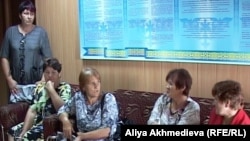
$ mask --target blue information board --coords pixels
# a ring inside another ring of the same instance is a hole
[[[250,64],[250,0],[160,0],[79,0],[80,51],[80,55],[82,59],[96,59],[119,60],[165,61],[178,62],[216,63],[223,64],[241,64],[246,65]]]

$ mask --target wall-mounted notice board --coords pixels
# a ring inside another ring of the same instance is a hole
[[[79,0],[80,53],[81,59],[96,59],[119,60],[165,61],[176,62],[218,63],[221,64],[237,64],[250,65],[250,0]]]

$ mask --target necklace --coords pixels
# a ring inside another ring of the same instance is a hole
[[[179,110],[177,110],[173,112],[172,107],[173,103],[171,102],[169,107],[170,115],[174,115],[178,113]]]
[[[169,122],[174,122],[171,124],[175,125],[180,121],[182,114],[184,111],[186,106],[188,105],[189,101],[186,101],[184,105],[179,109],[177,109],[177,110],[173,112],[172,109],[172,103],[173,105],[172,98],[170,102],[169,105],[170,103],[169,107],[169,111],[170,115],[168,117]]]

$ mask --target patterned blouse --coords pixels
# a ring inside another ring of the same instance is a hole
[[[59,109],[58,114],[59,115],[64,112],[68,113],[70,115],[76,115],[77,129],[81,132],[86,132],[96,130],[96,129],[109,127],[110,131],[109,138],[104,140],[112,140],[112,137],[115,132],[117,127],[118,115],[118,108],[116,100],[113,94],[109,93],[106,94],[104,98],[103,105],[102,107],[101,100],[99,100],[95,103],[92,105],[87,104],[87,100],[85,95],[84,93],[83,95],[81,91],[79,91],[75,93],[75,94],[66,104]]]
[[[200,108],[199,104],[189,97],[188,97],[186,106],[183,108],[174,113],[171,112],[170,107],[171,101],[172,99],[165,94],[162,94],[157,100],[152,111],[149,119],[147,123],[150,124],[154,123],[152,122],[157,122],[162,125],[185,125],[200,124]]]
[[[52,101],[50,97],[49,98],[45,87],[45,83],[41,83],[36,86],[35,91],[33,103],[30,107],[36,111],[38,116],[37,118],[37,122],[41,121],[43,118],[49,115],[57,113],[57,112],[52,103]],[[56,91],[62,99],[64,101],[66,101],[70,99],[71,95],[71,87],[68,83],[64,82],[60,82],[59,86],[55,89]]]

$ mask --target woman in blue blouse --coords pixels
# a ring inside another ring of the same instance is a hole
[[[20,24],[11,26],[6,30],[5,36],[1,45],[0,54],[1,67],[2,67],[5,78],[11,93],[17,93],[18,89],[17,85],[23,85],[34,84],[41,81],[44,81],[43,70],[42,66],[45,60],[52,57],[52,53],[47,33],[43,27],[34,24],[36,9],[35,5],[29,0],[25,0],[20,3],[18,10],[19,12]]]
[[[81,71],[79,77],[79,81],[80,91],[75,93],[75,95],[66,103],[60,108],[58,112],[59,118],[63,125],[63,133],[66,138],[70,138],[73,132],[75,132],[73,128],[69,119],[69,115],[75,115],[76,117],[77,128],[78,132],[76,133],[77,137],[76,136],[76,141],[82,141],[80,140],[89,141],[106,141],[110,140],[111,141],[117,127],[118,115],[118,109],[116,100],[112,93],[107,93],[104,95],[101,90],[101,77],[99,73],[96,69],[92,68],[86,68]]]

